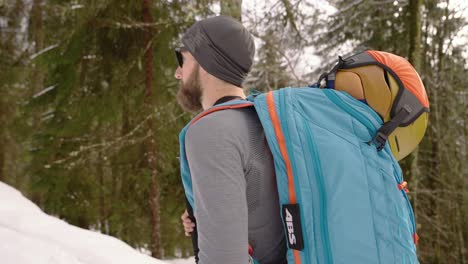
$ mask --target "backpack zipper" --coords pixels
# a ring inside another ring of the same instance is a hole
[[[347,112],[364,124],[369,131],[371,135],[375,134],[377,129],[375,125],[369,118],[352,107],[346,102],[335,93],[338,93],[334,90],[328,89],[323,89],[324,94],[334,103],[339,107],[346,111]],[[371,109],[370,114],[371,112],[374,116],[376,120],[381,120],[379,116],[370,108],[368,109]],[[355,99],[353,98],[353,100],[357,100]]]
[[[331,254],[331,250],[328,227],[327,204],[326,202],[324,180],[319,158],[319,155],[314,143],[312,141],[313,136],[312,132],[308,123],[306,123],[305,127],[307,135],[306,139],[307,141],[308,147],[311,152],[313,163],[313,174],[311,174],[316,181],[318,191],[320,216],[320,235],[322,242],[324,254],[323,253],[324,263],[333,263],[333,259]]]
[[[415,219],[414,212],[413,210],[407,194],[403,188],[401,191],[405,199],[408,211],[409,211],[409,215],[412,226],[413,232],[412,237],[413,235],[414,237],[417,233],[417,231]],[[402,182],[403,180],[403,176],[398,173],[397,174],[397,178],[394,179],[398,182]],[[398,171],[396,168],[393,170]],[[413,237],[413,241],[415,238]],[[416,241],[414,241],[415,243],[416,245]]]
[[[284,128],[288,128],[288,121],[284,112],[285,112],[286,106],[285,99],[287,95],[286,92],[290,89],[283,89],[278,91],[279,103],[280,107],[276,109],[278,109],[278,113],[280,117],[280,122],[285,123]],[[298,182],[296,178],[297,178],[296,173],[297,172],[295,164],[294,154],[291,150],[290,143],[288,144],[287,142],[291,142],[291,138],[287,129],[282,129],[286,141],[286,145],[289,156],[292,164],[291,164],[293,171],[295,186],[299,186],[296,183]],[[305,228],[303,228],[304,247],[310,243],[310,240],[308,239],[307,232],[305,232]],[[310,258],[308,251],[302,251],[305,257],[306,263],[311,263]],[[301,201],[301,193],[299,188],[296,188],[296,193],[298,201]],[[305,223],[304,218],[303,211],[300,214],[301,224]]]

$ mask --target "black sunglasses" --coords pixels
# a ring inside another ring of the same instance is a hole
[[[184,51],[185,51],[187,50],[183,47],[179,47],[181,48],[176,48],[175,51],[176,56],[178,63],[179,67],[183,67],[183,63],[184,61],[182,53]]]

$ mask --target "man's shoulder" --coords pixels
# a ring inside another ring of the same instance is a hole
[[[226,109],[214,112],[207,115],[201,118],[190,126],[187,133],[188,136],[193,134],[210,136],[221,135],[219,136],[228,135],[232,135],[238,133],[240,133],[253,122],[257,122],[258,118],[255,109],[252,107],[246,107],[248,108],[232,109]]]

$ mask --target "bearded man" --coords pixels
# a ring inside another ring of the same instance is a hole
[[[273,160],[261,124],[253,107],[238,109],[228,109],[212,113],[202,118],[192,125],[185,135],[185,151],[191,176],[193,193],[195,222],[190,219],[186,211],[181,217],[187,235],[193,231],[196,223],[199,250],[197,259],[200,264],[240,264],[249,262],[249,244],[251,256],[261,264],[286,264],[286,245],[278,199]],[[175,50],[179,65],[174,76],[182,82],[176,98],[184,111],[197,112],[231,100],[245,100],[246,97],[242,88],[242,83],[252,66],[255,50],[254,42],[252,36],[242,24],[227,16],[217,16],[197,22],[185,33],[182,39],[183,46]]]

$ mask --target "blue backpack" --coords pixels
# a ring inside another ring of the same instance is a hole
[[[388,143],[379,151],[372,140],[383,123],[378,114],[368,106],[344,92],[331,89],[306,88],[288,88],[248,97],[248,101],[231,101],[214,107],[203,112],[185,127],[180,134],[181,158],[181,173],[187,199],[190,206],[194,205],[190,172],[185,154],[185,134],[190,125],[209,113],[229,108],[254,107],[264,128],[265,134],[274,159],[281,214],[288,243],[287,263],[305,264],[324,263],[418,263],[416,252],[417,235],[413,212],[406,193],[406,187],[399,164],[393,156]]]

